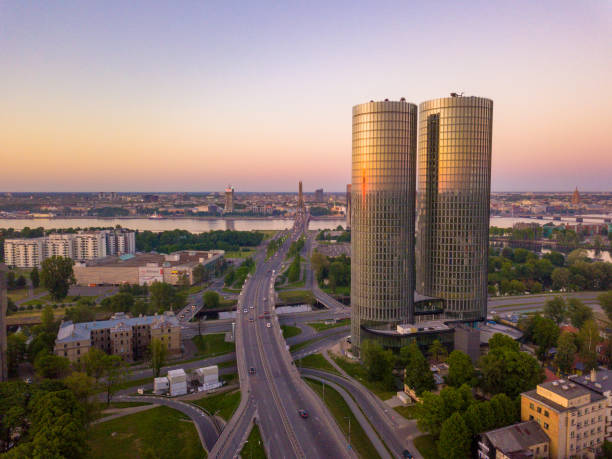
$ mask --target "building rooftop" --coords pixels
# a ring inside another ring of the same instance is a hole
[[[117,328],[129,328],[138,325],[150,325],[154,327],[162,325],[167,323],[173,326],[179,326],[178,320],[173,313],[167,312],[162,315],[131,317],[122,313],[118,313],[108,320],[78,323],[75,324],[70,321],[61,322],[56,341],[58,343],[65,343],[90,339],[92,330],[110,329]]]
[[[140,253],[126,257],[124,256],[109,256],[100,259],[90,260],[77,264],[77,266],[120,267],[142,267],[153,264],[159,266],[167,267],[182,266],[186,265],[195,266],[200,263],[205,265],[217,259],[225,253],[221,250],[202,251],[192,250],[184,250],[169,254],[151,253]]]
[[[568,377],[571,381],[576,383],[600,394],[605,392],[612,391],[612,370],[605,369],[607,370],[599,370],[589,375],[583,375],[581,376],[575,375]]]
[[[576,398],[581,397],[586,395],[590,395],[590,403],[600,400],[605,400],[604,396],[587,388],[563,379],[553,381],[545,382],[537,386],[548,390],[562,397],[570,400]],[[525,396],[539,402],[555,411],[559,412],[571,410],[577,408],[577,406],[563,406],[539,394],[536,389],[522,393]]]
[[[549,438],[536,421],[527,421],[487,432],[484,433],[495,448],[507,455],[511,453],[515,453],[526,450],[535,445],[549,442]]]

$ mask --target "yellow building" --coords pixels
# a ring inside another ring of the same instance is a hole
[[[596,453],[601,449],[605,434],[605,397],[585,387],[566,380],[559,380],[541,384],[534,390],[521,394],[521,421],[535,420],[550,439],[550,455],[551,459],[574,458],[594,458]]]

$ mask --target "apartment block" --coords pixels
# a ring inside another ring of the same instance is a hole
[[[560,380],[539,384],[536,389],[521,394],[521,421],[536,421],[550,439],[550,455],[551,459],[572,458],[593,458],[601,449],[605,434],[606,397],[584,386],[568,380]]]
[[[106,257],[107,254],[106,249],[106,235],[102,232],[82,232],[75,235],[74,252],[74,258],[77,260],[91,260]]]
[[[158,339],[167,346],[169,354],[175,354],[181,351],[181,329],[178,320],[171,311],[161,315],[133,317],[123,313],[116,313],[108,320],[80,323],[62,322],[55,343],[54,351],[56,355],[65,357],[72,361],[79,362],[81,357],[94,347],[113,355],[120,355],[125,361],[132,361],[142,359],[146,354],[149,345],[153,339]]]
[[[51,234],[44,239],[44,258],[48,258],[54,256],[58,256],[70,258],[74,258],[74,246],[75,234]]]
[[[122,229],[112,230],[104,231],[106,240],[106,254],[109,256],[115,255],[134,254],[136,250],[135,233],[131,231],[127,231]]]
[[[579,376],[575,375],[570,377],[570,380],[575,383],[585,387],[605,397],[605,439],[608,441],[612,441],[612,370],[604,369],[606,370],[592,370],[590,375]]]
[[[40,267],[41,263],[44,258],[44,237],[39,238],[21,239],[5,239],[4,244],[5,264],[11,267],[27,268]]]

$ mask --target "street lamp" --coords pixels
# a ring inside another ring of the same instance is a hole
[[[348,447],[350,450],[351,446],[351,442],[350,438],[351,434],[351,418],[347,416],[345,419],[348,419]]]

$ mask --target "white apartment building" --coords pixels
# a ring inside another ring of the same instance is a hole
[[[27,268],[40,267],[41,264],[44,257],[44,240],[43,236],[38,238],[22,239],[5,239],[4,244],[5,264],[11,267]]]
[[[79,260],[91,260],[99,258],[103,258],[107,256],[106,235],[102,232],[81,232],[75,235],[74,252],[74,259]]]
[[[127,231],[120,229],[114,230],[104,231],[106,239],[106,255],[115,255],[134,254],[136,251],[135,232]]]
[[[46,237],[43,244],[44,246],[44,258],[55,256],[67,257],[68,258],[73,258],[74,248],[74,234],[51,234]]]

